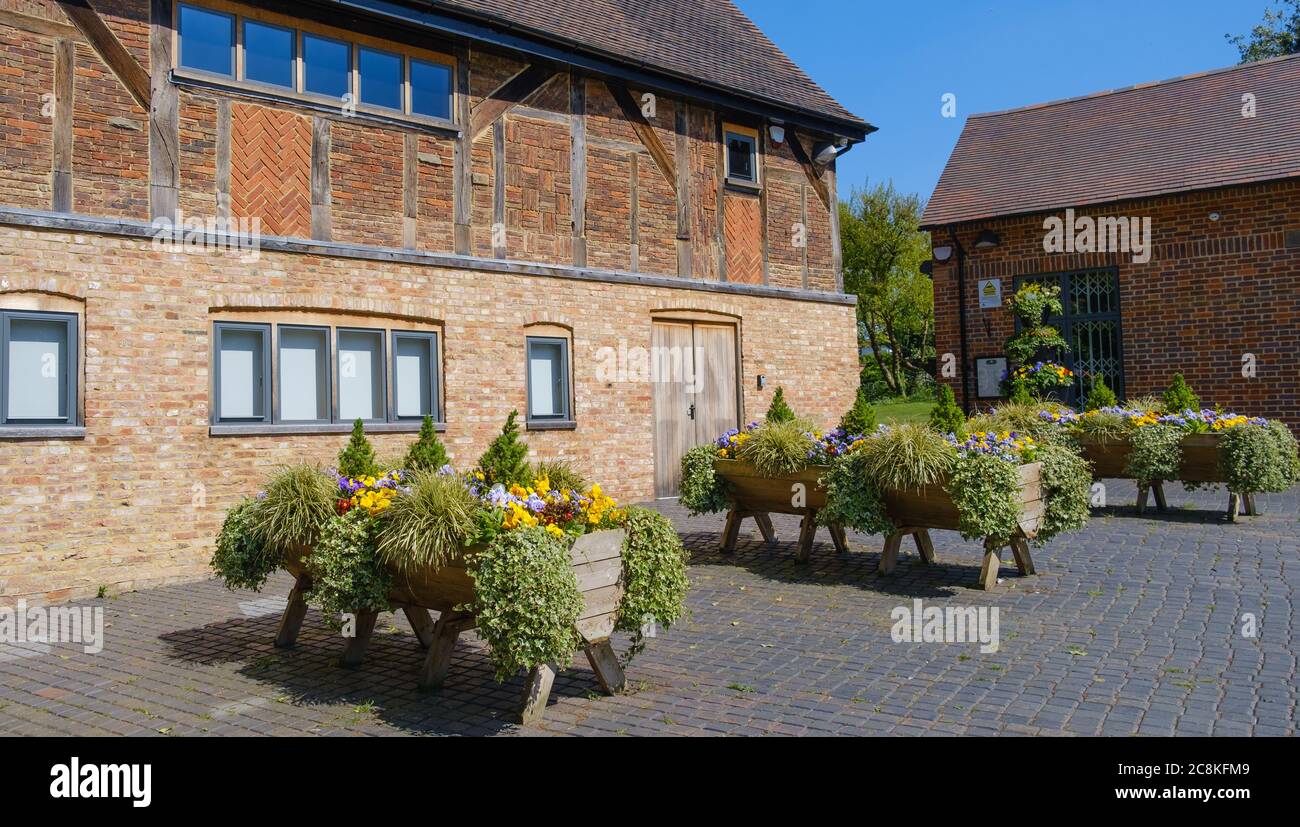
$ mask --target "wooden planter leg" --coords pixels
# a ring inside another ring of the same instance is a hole
[[[815,510],[809,509],[804,513],[800,534],[798,546],[796,553],[796,561],[805,563],[809,560],[816,533]]]
[[[406,606],[403,611],[417,637],[422,648],[427,649],[431,646],[433,639],[434,622],[426,609],[418,607]]]
[[[744,515],[737,509],[733,509],[728,512],[725,525],[722,542],[721,552],[728,555],[734,553],[738,539],[740,527]]]
[[[585,645],[585,652],[601,687],[606,694],[613,695],[622,692],[626,685],[625,675],[611,644],[607,639],[597,643]]]
[[[356,621],[355,636],[347,640],[343,654],[340,660],[340,665],[349,668],[358,666],[362,663],[378,617],[378,611],[363,611],[356,614]]]
[[[544,664],[530,670],[525,686],[520,717],[520,722],[525,726],[539,721],[543,715],[555,677],[555,671],[551,666]]]
[[[1258,516],[1259,512],[1256,505],[1255,494],[1240,494],[1243,507],[1243,513],[1247,516]]]
[[[927,565],[935,562],[935,554],[932,540],[927,529],[917,529],[913,536],[922,563]]]
[[[755,513],[753,517],[765,542],[769,544],[773,544],[777,542],[777,537],[769,514],[765,513]]]
[[[887,536],[878,567],[877,574],[883,576],[890,575],[896,566],[903,536],[905,536],[905,532],[897,531]]]
[[[1149,490],[1149,486],[1144,484],[1139,484],[1138,489],[1138,496],[1136,506],[1136,510],[1139,515],[1143,514],[1147,505]]]
[[[421,669],[418,686],[421,691],[434,691],[442,688],[449,670],[451,659],[460,633],[473,625],[472,617],[467,613],[443,612],[432,628],[431,643]]]
[[[287,604],[282,616],[274,645],[280,648],[289,648],[294,646],[307,610],[305,595],[311,588],[311,580],[305,575],[299,575],[290,593]]]
[[[983,563],[976,588],[984,590],[992,590],[996,587],[1000,564],[1000,552],[1003,544],[992,538],[986,538],[985,543],[985,551]]]
[[[842,554],[850,553],[845,530],[842,524],[835,523],[829,526],[829,530],[837,553]]]
[[[1230,493],[1229,497],[1228,512],[1228,517],[1231,522],[1236,522],[1238,518],[1240,510],[1240,496],[1236,493]]]
[[[1036,574],[1029,548],[1028,539],[1021,534],[1012,538],[1011,543],[1012,552],[1019,571],[1022,576],[1031,576]]]
[[[1168,506],[1163,485],[1163,481],[1157,481],[1153,483],[1153,490],[1158,510],[1163,512],[1168,510]]]

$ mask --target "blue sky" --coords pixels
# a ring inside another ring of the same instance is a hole
[[[841,161],[839,186],[843,198],[853,186],[891,179],[899,189],[929,197],[968,114],[1005,109],[1188,74],[1238,63],[1238,51],[1224,39],[1225,33],[1242,34],[1261,21],[1269,0],[954,0],[839,0],[735,0],[738,6],[821,85],[850,110],[880,128]],[[941,96],[949,92],[957,95],[957,118],[941,117]]]

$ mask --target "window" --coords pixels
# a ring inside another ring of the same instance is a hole
[[[339,408],[341,421],[353,421],[358,418],[369,421],[382,421],[386,419],[384,361],[384,339],[382,331],[368,330],[339,330],[339,341],[338,367],[339,379]]]
[[[0,311],[0,425],[9,426],[56,425],[77,425],[77,316],[72,314],[18,311]]]
[[[728,182],[745,186],[755,187],[759,185],[758,131],[749,128],[731,125],[724,125],[724,141],[726,148],[726,177]]]
[[[393,332],[393,378],[395,414],[398,419],[423,419],[426,415],[438,419],[437,354],[437,334]]]
[[[235,16],[187,4],[179,4],[179,65],[188,69],[230,77],[234,77],[235,55]]]
[[[527,371],[528,419],[538,421],[571,421],[569,394],[568,340],[563,338],[529,337],[527,341]]]
[[[353,94],[358,111],[383,117],[453,122],[455,60],[451,56],[304,21],[263,10],[245,12],[233,4],[222,3],[220,12],[196,3],[178,3],[178,76],[192,70],[211,82],[214,77],[227,78],[232,86],[251,86],[263,94],[273,90],[287,97],[333,103]]]
[[[215,342],[216,360],[214,372],[216,421],[221,422],[266,422],[270,420],[270,386],[267,380],[271,371],[269,342],[270,326],[257,324],[219,324],[215,328]]]
[[[351,91],[351,44],[316,35],[304,33],[303,38],[304,62],[304,90],[309,93],[340,99]]]
[[[247,81],[291,89],[296,85],[294,76],[296,52],[294,30],[249,20],[243,21],[244,76]]]
[[[278,398],[281,422],[330,422],[330,385],[329,330],[325,328],[279,326],[279,356],[278,375],[280,379]]]
[[[1112,268],[1096,270],[1020,277],[1014,280],[1015,290],[1032,281],[1047,287],[1059,285],[1064,313],[1060,316],[1047,318],[1047,323],[1057,327],[1070,346],[1069,352],[1053,356],[1075,373],[1075,384],[1059,392],[1063,402],[1074,405],[1087,397],[1095,377],[1103,378],[1121,400],[1125,395],[1125,384],[1118,272]]]

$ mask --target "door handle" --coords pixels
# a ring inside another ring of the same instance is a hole
[[[690,404],[688,411],[688,415],[691,420],[695,420],[696,416],[696,404]]]

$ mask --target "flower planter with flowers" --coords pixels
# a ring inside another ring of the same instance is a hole
[[[474,628],[485,641],[500,681],[521,670],[528,672],[520,719],[536,720],[545,708],[557,665],[567,667],[577,649],[586,653],[602,689],[611,694],[622,690],[625,675],[609,639],[616,629],[633,633],[632,655],[643,646],[646,624],[670,625],[680,617],[686,588],[685,553],[668,520],[651,511],[621,508],[596,485],[584,486],[569,470],[553,483],[544,469],[532,470],[524,460],[527,449],[513,436],[512,421],[502,435],[476,471],[461,475],[448,468],[378,473],[324,472],[306,465],[277,472],[264,493],[230,510],[212,564],[231,587],[259,588],[277,567],[296,577],[276,638],[276,646],[294,646],[309,604],[320,607],[328,623],[348,630],[342,665],[360,665],[380,611],[404,611],[423,648],[428,649],[418,680],[421,690],[441,688],[459,635]]]

